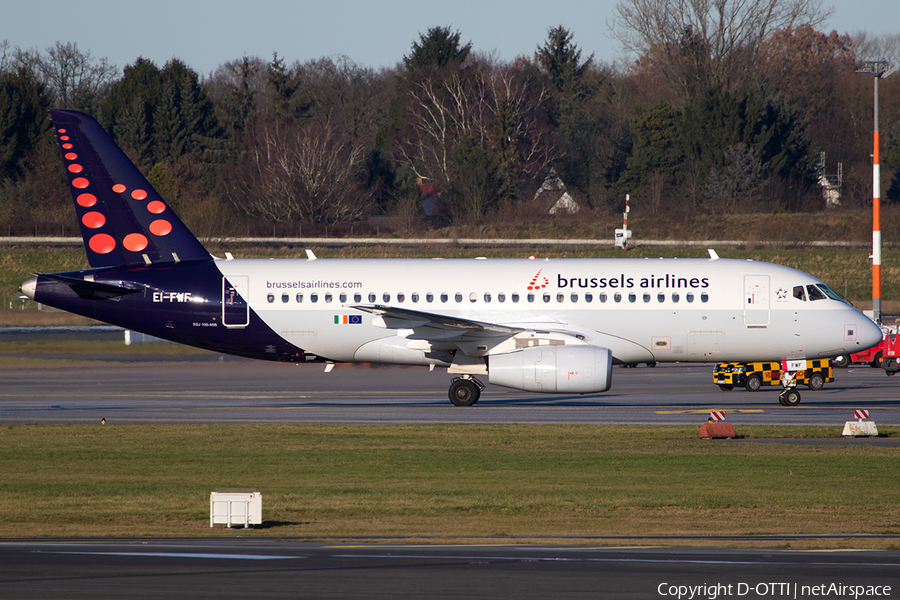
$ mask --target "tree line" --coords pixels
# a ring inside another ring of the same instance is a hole
[[[842,164],[841,207],[867,206],[872,195],[873,78],[855,73],[864,60],[900,58],[900,36],[841,35],[817,30],[827,16],[817,0],[620,0],[612,22],[616,36],[635,59],[627,64],[604,64],[582,53],[571,30],[552,26],[531,53],[507,63],[473,49],[460,32],[438,25],[421,34],[394,68],[370,69],[341,56],[288,64],[283,57],[245,57],[225,63],[205,78],[177,58],[161,66],[141,57],[120,71],[71,43],[60,42],[42,52],[0,45],[0,224],[68,224],[71,220],[70,202],[47,112],[50,108],[75,109],[94,115],[185,220],[202,234],[241,231],[249,225],[335,227],[385,215],[406,226],[422,223],[427,193],[429,222],[437,226],[514,219],[546,214],[548,207],[533,199],[549,174],[556,172],[587,218],[621,211],[626,193],[645,214],[675,215],[824,210],[823,175],[834,185],[838,162]],[[889,202],[900,198],[900,76],[881,80],[880,108],[882,195]]]

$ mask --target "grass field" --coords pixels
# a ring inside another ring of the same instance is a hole
[[[403,536],[443,542],[501,536],[520,544],[537,537],[698,535],[703,534],[900,534],[898,460],[896,450],[874,447],[711,442],[697,439],[699,427],[663,426],[502,425],[368,426],[322,425],[129,425],[51,426],[0,426],[0,537],[255,535],[312,539],[328,536]],[[209,492],[238,489],[262,492],[264,527],[246,530],[209,529]],[[760,427],[745,427],[740,433],[748,437],[835,436],[834,428]],[[802,541],[792,545],[893,548],[891,540],[831,540]]]

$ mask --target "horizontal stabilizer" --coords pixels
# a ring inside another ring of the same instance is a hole
[[[210,255],[96,120],[85,114],[72,111],[52,110],[51,114],[66,170],[89,262],[93,268],[211,260]]]
[[[137,289],[125,288],[108,284],[63,276],[55,274],[41,274],[40,276],[63,284],[69,286],[80,298],[91,300],[104,300],[142,292],[142,289]]]

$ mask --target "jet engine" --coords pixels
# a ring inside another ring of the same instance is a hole
[[[489,380],[492,384],[531,392],[554,393],[594,393],[606,391],[611,387],[612,357],[610,349],[586,345],[549,345],[530,347],[504,354],[492,355],[488,358]]]

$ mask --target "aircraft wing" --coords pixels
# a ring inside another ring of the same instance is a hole
[[[512,336],[526,330],[518,327],[512,327],[438,314],[382,305],[351,305],[352,308],[373,314],[382,319],[380,325],[388,329],[412,329],[417,331],[416,337],[422,339],[462,340],[471,341],[480,339]],[[428,328],[431,332],[421,331]]]

